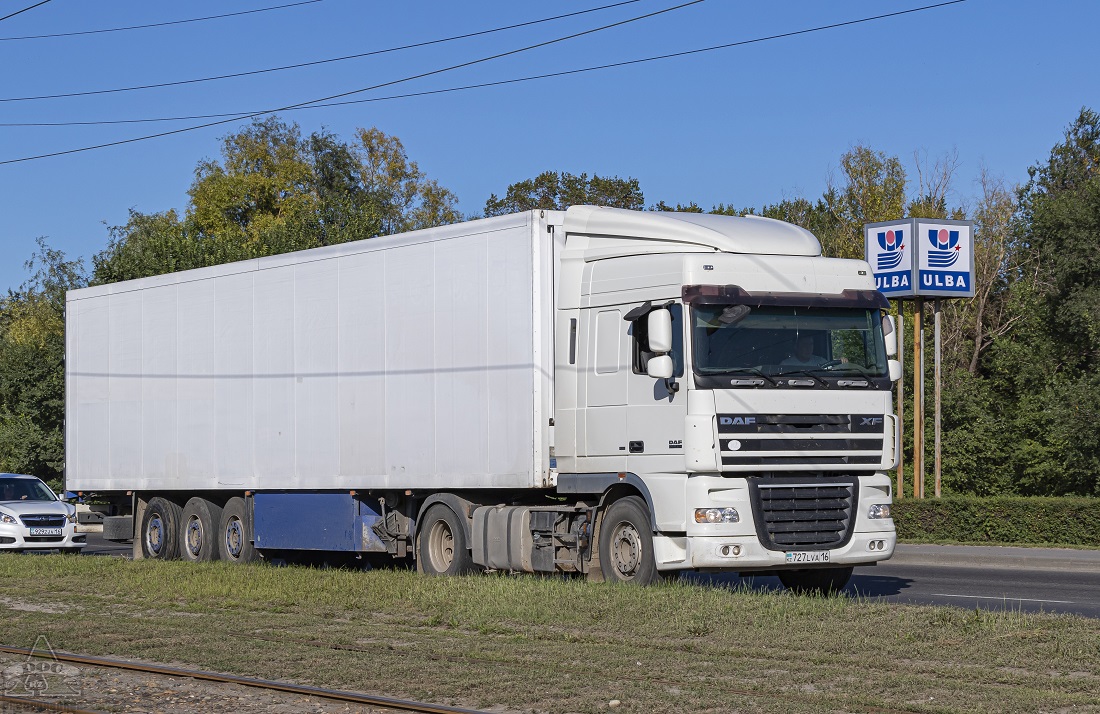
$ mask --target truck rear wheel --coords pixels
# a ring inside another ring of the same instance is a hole
[[[602,518],[599,533],[599,546],[600,568],[606,581],[642,585],[657,583],[658,575],[654,558],[650,517],[644,501],[639,496],[629,496],[613,502],[606,510]]]
[[[457,515],[449,508],[441,503],[430,507],[423,518],[419,539],[418,570],[429,575],[464,575],[475,571],[471,553],[467,546],[465,532]]]
[[[141,546],[142,556],[147,559],[172,560],[179,558],[179,524],[181,520],[181,508],[176,504],[161,497],[153,497],[146,506],[141,525]]]
[[[183,560],[194,562],[206,562],[216,560],[218,556],[217,534],[222,508],[205,499],[194,497],[187,502],[182,511],[180,541],[180,553]]]
[[[779,571],[777,575],[784,586],[789,590],[797,594],[816,594],[822,596],[827,596],[837,593],[845,587],[853,572],[853,567],[834,567],[830,568]]]
[[[253,540],[245,500],[240,497],[232,497],[226,504],[222,511],[217,531],[218,546],[218,555],[221,560],[242,564],[254,561],[257,557],[253,544]]]

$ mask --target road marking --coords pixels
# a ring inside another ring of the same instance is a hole
[[[1041,599],[1022,598],[1003,596],[990,596],[968,595],[937,593],[930,593],[930,595],[939,597],[962,598],[1001,600],[1003,601],[1008,600],[1024,602],[1031,602],[1061,604],[1077,604],[1073,601],[1068,601]]]

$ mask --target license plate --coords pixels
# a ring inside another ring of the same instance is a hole
[[[29,528],[31,536],[59,536],[63,534],[63,528],[37,527]]]
[[[815,563],[826,563],[830,562],[830,551],[792,551],[785,553],[786,562],[790,564]]]

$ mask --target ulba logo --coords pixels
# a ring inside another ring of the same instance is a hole
[[[927,252],[928,267],[933,269],[953,266],[958,260],[961,249],[959,245],[960,235],[958,230],[950,231],[946,229],[928,229],[928,239],[934,249]]]
[[[877,240],[883,252],[879,253],[877,257],[877,271],[883,271],[892,270],[898,267],[904,255],[904,233],[902,229],[883,231],[877,234]]]

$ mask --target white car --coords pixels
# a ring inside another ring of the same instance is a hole
[[[78,553],[86,544],[86,534],[76,532],[76,518],[75,507],[60,500],[54,492],[40,479],[33,476],[2,473],[0,477],[0,550],[16,551],[31,550],[58,550],[63,553]]]

